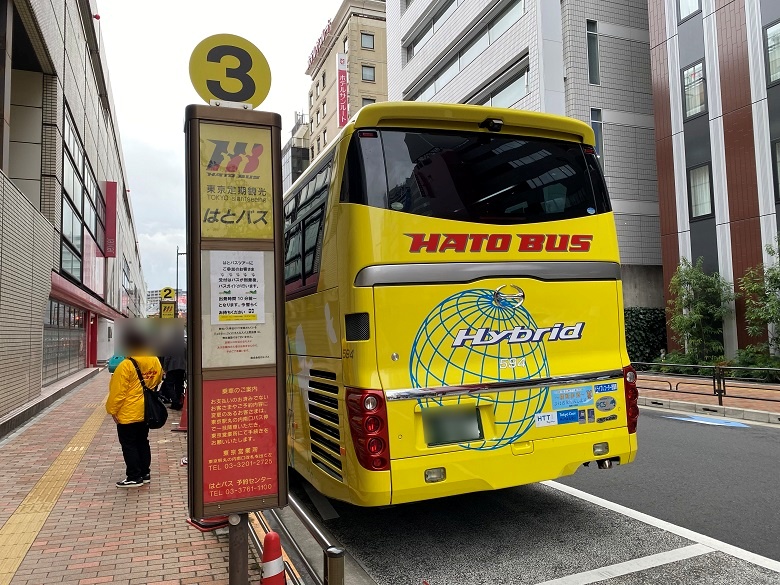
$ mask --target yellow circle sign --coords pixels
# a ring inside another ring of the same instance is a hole
[[[232,34],[218,34],[205,39],[198,44],[191,55],[189,65],[190,78],[198,95],[208,103],[215,100],[251,104],[252,108],[259,106],[267,96],[271,86],[271,73],[267,60],[257,47],[245,39]]]
[[[163,300],[174,300],[176,293],[172,287],[166,287],[160,290],[160,298]]]

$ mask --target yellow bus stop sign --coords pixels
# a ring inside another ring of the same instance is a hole
[[[175,301],[161,301],[160,306],[160,318],[176,318],[176,305]]]
[[[176,293],[172,287],[165,287],[160,290],[160,300],[169,300],[174,301]]]
[[[197,45],[190,58],[189,67],[190,78],[198,95],[208,104],[213,100],[250,104],[253,109],[260,105],[268,95],[271,83],[271,73],[267,60],[257,47],[245,39],[232,34],[218,34],[206,38]]]

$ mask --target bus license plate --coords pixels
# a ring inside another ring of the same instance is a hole
[[[425,440],[428,446],[435,446],[458,443],[463,443],[483,439],[483,435],[478,408],[464,408],[434,407],[422,409]]]

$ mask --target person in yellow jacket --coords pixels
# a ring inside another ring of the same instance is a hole
[[[117,488],[129,488],[140,487],[150,482],[151,451],[148,436],[149,429],[145,421],[144,410],[144,393],[134,363],[126,357],[117,367],[110,380],[108,397],[106,403],[106,410],[113,418],[117,426],[118,439],[121,446],[126,467],[126,479],[116,483]],[[124,343],[127,356],[131,356],[137,363],[147,387],[153,389],[158,386],[162,378],[162,369],[159,359],[144,350],[144,338],[139,334],[129,330],[125,336]]]

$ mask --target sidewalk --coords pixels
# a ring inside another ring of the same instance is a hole
[[[170,433],[171,425],[149,432],[152,449],[152,482],[140,489],[117,489],[113,483],[124,478],[124,465],[114,423],[103,409],[110,375],[104,370],[22,427],[0,440],[0,585],[37,585],[53,583],[87,585],[104,583],[160,585],[178,585],[208,583],[228,583],[228,538],[214,533],[201,533],[187,524],[187,469],[180,466],[180,458],[186,454],[186,433]],[[259,583],[260,568],[250,551],[250,582]],[[178,413],[172,412],[169,422],[178,422]]]
[[[640,404],[709,413],[760,421],[780,423],[780,385],[758,382],[726,381],[726,394],[723,398],[723,406],[718,406],[718,397],[714,394],[712,379],[704,377],[692,378],[641,371],[637,373]],[[702,394],[691,394],[687,392],[693,392]],[[675,403],[670,407],[669,402]]]

